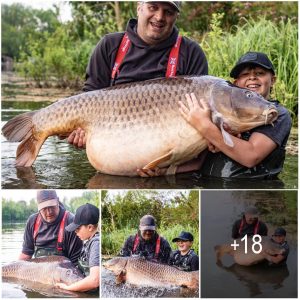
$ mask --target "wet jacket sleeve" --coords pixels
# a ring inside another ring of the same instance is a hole
[[[237,220],[233,225],[232,230],[232,238],[235,239],[239,237],[239,229],[241,220]]]
[[[161,241],[161,247],[159,257],[159,261],[162,263],[168,264],[170,257],[172,251],[170,246],[167,240],[166,240],[162,238]]]
[[[37,216],[37,214],[34,214],[29,217],[27,221],[23,237],[22,253],[31,256],[34,254],[34,248],[33,229],[35,220]]]
[[[81,250],[83,245],[81,240],[76,236],[75,232],[66,232],[66,230],[64,236],[63,249],[64,255],[69,258],[72,262],[72,263],[76,265],[78,264],[78,260],[80,256]]]
[[[120,251],[119,255],[124,257],[131,256],[133,248],[133,238],[135,237],[131,236],[129,237],[128,237],[123,246],[121,250]]]
[[[199,257],[196,255],[194,255],[191,260],[191,271],[195,271],[199,270]]]
[[[109,34],[104,36],[96,46],[90,58],[86,71],[86,80],[84,84],[83,90],[84,92],[105,88],[110,86],[111,74],[117,51],[122,38],[123,34],[119,33]]]

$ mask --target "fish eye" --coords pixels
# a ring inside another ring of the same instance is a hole
[[[246,92],[246,97],[250,98],[254,97],[253,96],[252,92],[248,92],[250,91]]]
[[[68,277],[71,273],[71,270],[67,270],[66,274]]]

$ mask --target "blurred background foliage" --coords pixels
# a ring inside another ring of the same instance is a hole
[[[177,245],[171,242],[182,231],[188,231],[193,234],[195,239],[193,248],[198,252],[199,248],[199,191],[163,191],[131,190],[122,192],[112,191],[102,191],[101,202],[101,210],[102,214],[101,218],[102,224],[101,230],[102,236],[102,254],[109,255],[116,255],[120,250],[127,237],[137,233],[140,219],[143,215],[150,214],[154,216],[156,220],[156,224],[158,233],[168,240],[174,250]]]
[[[15,69],[24,77],[35,81],[37,87],[46,87],[54,85],[64,88],[68,87],[81,88],[85,75],[85,71],[91,52],[99,40],[107,33],[125,30],[128,19],[136,16],[136,2],[103,1],[99,2],[91,1],[69,1],[72,11],[72,20],[62,23],[59,17],[59,7],[55,6],[53,10],[37,10],[21,4],[1,4],[2,26],[2,56],[13,57]],[[177,24],[181,33],[197,41],[203,48],[208,58],[210,74],[228,79],[230,70],[238,58],[248,50],[266,52],[274,64],[278,79],[272,95],[291,111],[295,125],[297,121],[298,85],[298,1],[255,1],[251,2],[231,1],[218,2],[212,1],[199,1],[197,2],[183,2],[182,9]]]
[[[7,196],[5,197],[2,196],[2,219],[3,223],[8,223],[23,222],[27,220],[30,215],[37,212],[37,204],[36,199],[31,199],[30,202],[26,201],[19,201],[17,202]],[[75,214],[76,210],[78,207],[87,203],[90,203],[100,208],[100,195],[98,191],[88,191],[83,193],[77,197],[73,197],[60,199],[66,209],[67,210]],[[59,191],[56,192],[59,198]]]

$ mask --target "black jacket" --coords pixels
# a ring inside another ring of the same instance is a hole
[[[131,19],[128,23],[126,31],[131,42],[131,45],[119,69],[120,73],[115,80],[114,84],[119,84],[156,78],[165,77],[169,55],[171,50],[177,39],[178,31],[176,26],[168,39],[158,45],[150,46],[143,41],[136,33],[137,20]],[[119,46],[124,35],[124,32],[120,33],[113,33],[105,35],[96,46],[91,56],[86,72],[86,80],[83,90],[88,91],[100,89],[111,86],[111,75]],[[195,42],[183,36],[181,44],[177,69],[177,75],[207,75],[208,71],[208,64],[204,53],[200,46]]]
[[[175,266],[184,271],[195,271],[199,270],[199,258],[195,252],[191,249],[186,255],[181,255],[180,251],[179,250],[173,251],[170,257],[169,261],[169,265]]]
[[[171,251],[171,248],[167,240],[166,240],[162,237],[161,236],[160,249],[157,259],[155,256],[156,242],[158,237],[158,233],[155,233],[152,239],[148,241],[144,240],[141,236],[139,231],[138,233],[139,238],[139,242],[135,252],[133,252],[134,244],[135,239],[136,235],[132,235],[128,237],[123,246],[120,252],[121,257],[122,256],[134,256],[132,255],[140,256],[144,257],[149,260],[154,260],[163,263],[167,264],[168,263]]]

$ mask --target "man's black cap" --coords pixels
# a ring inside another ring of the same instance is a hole
[[[176,242],[180,240],[187,241],[193,241],[194,239],[192,234],[191,233],[182,231],[179,236],[173,239],[172,242]]]
[[[277,228],[274,233],[273,236],[286,236],[286,230],[283,228]]]
[[[99,208],[89,203],[86,204],[81,206],[76,210],[74,221],[65,228],[66,230],[71,232],[76,230],[76,229],[82,225],[95,224],[99,223]]]
[[[156,230],[156,226],[154,217],[151,215],[144,215],[140,220],[139,228],[141,231],[150,230]]]
[[[260,66],[270,71],[275,75],[275,70],[273,65],[266,54],[265,53],[257,52],[247,52],[247,53],[240,57],[240,58],[236,64],[233,68],[230,73],[230,76],[235,79],[238,78],[238,77],[240,73],[246,66],[251,65],[255,65]]]
[[[150,0],[146,0],[142,2],[163,2],[171,4],[178,12],[180,12],[181,2],[182,1],[156,1]]]

